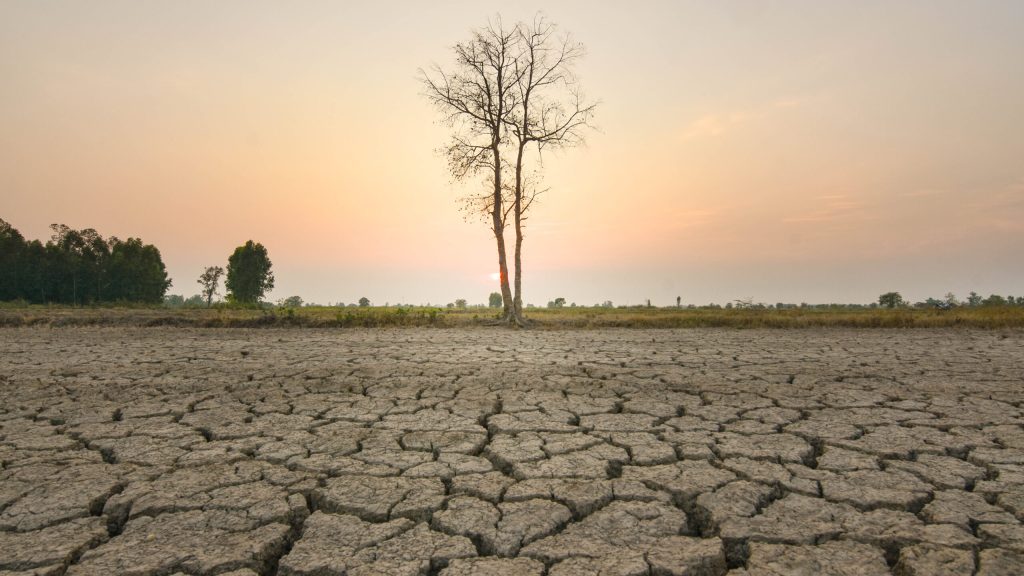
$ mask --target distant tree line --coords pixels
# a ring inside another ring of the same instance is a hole
[[[1011,295],[1003,296],[996,294],[991,294],[986,298],[972,290],[965,301],[960,301],[953,292],[948,293],[941,299],[930,297],[923,301],[912,304],[904,299],[899,292],[888,292],[881,295],[878,304],[883,307],[892,308],[911,306],[922,308],[935,308],[946,309],[963,306],[971,307],[986,306],[1024,306],[1024,297],[1016,297]]]
[[[0,301],[21,300],[36,304],[55,303],[78,305],[117,302],[160,303],[171,283],[159,251],[156,247],[137,238],[122,240],[115,237],[105,238],[92,228],[77,230],[62,224],[51,224],[52,236],[45,244],[38,240],[26,240],[21,233],[0,218]]]

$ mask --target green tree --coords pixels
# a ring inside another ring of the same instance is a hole
[[[983,299],[980,295],[973,291],[969,295],[967,299],[967,304],[970,306],[978,306],[982,304]]]
[[[301,297],[296,295],[285,298],[279,301],[278,306],[286,308],[299,308],[303,306],[303,301]]]
[[[52,232],[51,238],[47,245],[47,255],[49,276],[47,280],[50,285],[54,299],[59,302],[77,305],[83,300],[83,257],[82,253],[85,247],[85,240],[80,232],[66,225],[54,223],[50,225]]]
[[[50,292],[48,278],[50,265],[47,248],[38,240],[33,240],[26,243],[22,255],[21,262],[18,268],[20,272],[19,279],[21,295],[31,303],[44,303],[50,301]]]
[[[23,236],[7,222],[0,218],[0,301],[14,300],[25,296],[22,291],[23,277],[24,273],[23,268],[25,261],[24,257],[26,244]]]
[[[880,295],[878,302],[881,307],[894,308],[902,306],[904,303],[903,297],[897,292],[890,292]]]
[[[233,301],[243,303],[258,303],[266,293],[274,287],[274,275],[271,270],[272,264],[265,247],[261,244],[249,240],[243,246],[239,246],[229,258],[225,285],[228,291],[228,297]]]
[[[119,240],[113,237],[107,242],[95,229],[89,228],[79,232],[83,242],[81,253],[83,280],[83,296],[86,301],[99,302],[109,298],[104,293],[110,284],[109,269],[112,253],[112,248]]]
[[[992,294],[982,302],[982,305],[987,306],[1003,306],[1007,304],[1007,302],[1001,295]]]
[[[361,297],[358,301],[358,305],[361,307],[369,307],[371,303],[369,299],[366,297]]]
[[[126,241],[112,240],[109,269],[110,285],[107,295],[107,300],[117,300],[150,303],[161,303],[167,290],[171,284],[159,251],[155,246],[143,243],[139,238],[130,238]]]
[[[220,279],[224,272],[224,268],[217,266],[213,266],[206,268],[197,281],[202,287],[202,294],[206,302],[207,307],[211,306],[213,297],[217,294]]]
[[[106,293],[113,280],[110,274],[113,247],[120,241],[116,238],[105,240],[95,229],[89,228],[77,230],[63,224],[52,224],[50,227],[53,232],[50,242],[47,244],[53,293],[58,301],[75,304],[115,300],[116,296]]]
[[[198,294],[195,294],[184,300],[184,306],[191,308],[199,308],[204,306],[206,302],[202,295]]]
[[[51,224],[52,236],[45,245],[38,240],[26,241],[16,229],[0,219],[0,300],[20,298],[33,303],[47,303],[52,302],[73,304],[103,302],[119,300],[160,303],[170,283],[158,249],[134,238],[124,242],[114,237],[105,239],[94,229],[77,230],[62,224]]]
[[[180,308],[184,305],[185,298],[181,295],[171,294],[169,295],[165,295],[164,300],[164,306],[171,308]]]
[[[455,307],[461,309],[465,309],[467,306],[467,301],[464,299],[459,298],[461,299],[456,299],[454,303]]]
[[[502,297],[501,293],[497,292],[492,292],[489,296],[488,306],[492,308],[498,308],[502,307]]]

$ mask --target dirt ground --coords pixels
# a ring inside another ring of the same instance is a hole
[[[1024,574],[1024,333],[950,330],[623,330],[539,332],[496,329],[272,330],[149,328],[7,328],[0,335],[0,574],[467,575],[529,575]]]

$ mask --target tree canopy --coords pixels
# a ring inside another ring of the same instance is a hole
[[[229,258],[225,284],[228,291],[229,300],[241,303],[258,303],[268,291],[274,288],[274,276],[271,270],[272,264],[265,247],[261,244],[249,240],[242,246],[237,247]]]
[[[202,295],[205,299],[208,308],[212,303],[213,297],[217,294],[220,278],[224,273],[224,269],[219,266],[212,266],[206,268],[197,281],[202,287]]]
[[[902,306],[904,302],[902,295],[898,292],[888,292],[879,296],[879,305],[883,307],[892,308],[896,308]]]
[[[0,220],[0,300],[24,300],[31,303],[89,304],[119,301],[145,303],[160,303],[171,283],[158,249],[136,237],[122,241],[115,237],[105,238],[92,228],[77,230],[63,224],[51,224],[52,237],[44,244],[38,240],[28,241],[7,222]]]

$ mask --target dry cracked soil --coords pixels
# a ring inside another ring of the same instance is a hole
[[[69,575],[473,575],[524,576],[741,575],[1024,574],[1024,334],[1017,332],[847,330],[511,331],[495,329],[307,330],[239,330],[20,328],[0,331],[0,574]]]

